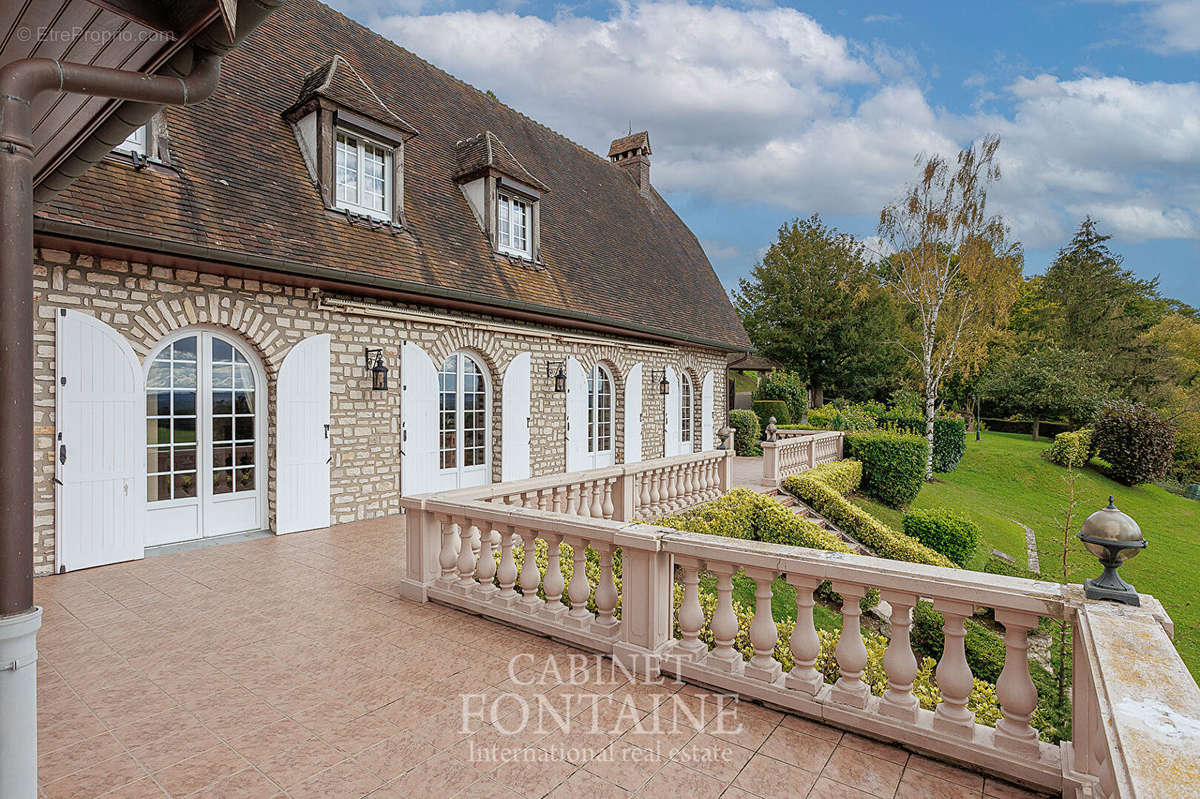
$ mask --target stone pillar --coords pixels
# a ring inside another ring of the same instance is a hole
[[[427,511],[408,508],[404,517],[406,530],[406,574],[400,581],[400,593],[403,598],[418,602],[427,602],[426,588],[441,572],[439,559],[442,546],[442,532],[440,523],[434,514]]]
[[[764,441],[761,445],[763,453],[762,458],[762,472],[761,485],[772,488],[779,487],[779,463],[778,459],[779,443],[774,441]]]
[[[614,543],[622,548],[622,570],[620,639],[613,646],[613,659],[630,672],[652,679],[659,678],[663,650],[672,643],[672,560],[669,554],[661,551],[661,541],[644,533],[617,533]]]

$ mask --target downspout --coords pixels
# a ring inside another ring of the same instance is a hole
[[[0,439],[0,462],[7,465],[0,486],[0,784],[3,795],[31,799],[37,795],[36,698],[36,634],[41,622],[41,609],[33,606],[33,360],[33,170],[32,103],[41,92],[54,91],[152,103],[180,105],[201,102],[215,91],[220,71],[220,56],[204,52],[187,78],[159,76],[37,58],[14,61],[0,68],[0,295],[5,305],[0,317],[0,415],[5,423]]]

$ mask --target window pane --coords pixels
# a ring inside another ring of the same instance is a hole
[[[171,471],[171,451],[169,447],[147,447],[147,473],[151,474]]]
[[[509,202],[507,197],[500,196],[498,203],[498,219],[499,245],[506,247],[511,246],[510,241],[509,224]]]
[[[212,383],[214,388],[233,388],[233,383],[232,364],[218,364],[214,363],[212,367]]]
[[[254,417],[242,417],[240,416],[236,418],[235,432],[238,441],[249,441],[254,439]]]
[[[196,418],[184,418],[176,417],[173,422],[174,432],[173,440],[177,443],[196,443]]]
[[[228,363],[232,362],[233,350],[231,345],[227,342],[221,339],[214,337],[212,341],[212,356],[214,363]]]
[[[236,462],[238,466],[252,466],[255,462],[255,447],[252,445],[239,445],[236,449]]]
[[[151,418],[147,420],[147,444],[165,444],[170,443],[170,418]]]
[[[235,411],[240,414],[252,414],[254,411],[254,396],[253,392],[243,391],[238,391],[235,396]]]
[[[176,391],[174,394],[174,414],[178,416],[196,416],[196,391]]]
[[[255,469],[251,468],[238,468],[236,471],[236,478],[235,491],[251,491],[255,489],[254,478]]]
[[[178,340],[173,345],[173,356],[174,360],[191,361],[196,361],[197,345],[197,338],[193,336]]]
[[[337,137],[336,156],[336,186],[337,200],[355,204],[359,203],[358,194],[358,158],[357,141],[350,137],[339,133]]]
[[[229,391],[214,391],[212,395],[212,411],[214,414],[227,415],[233,413],[233,393]]]
[[[171,411],[170,393],[166,391],[148,391],[146,412],[148,416],[161,415],[169,415]]]
[[[171,499],[171,475],[167,474],[159,475],[149,476],[147,480],[147,500],[151,502],[156,501]]]
[[[226,469],[222,470],[215,470],[213,473],[213,494],[222,494],[231,493],[233,489],[233,473],[231,469]]]
[[[234,370],[234,386],[239,389],[252,390],[254,387],[254,380],[252,370],[248,364],[235,364],[233,368]]]
[[[225,468],[233,465],[233,447],[227,444],[223,445],[217,445],[212,447],[213,459],[213,464],[214,468]]]
[[[233,427],[232,418],[228,417],[214,417],[212,422],[213,438],[214,442],[232,441],[233,437]]]
[[[171,368],[168,356],[164,353],[157,357],[149,369],[147,379],[147,388],[170,388]]]
[[[174,363],[172,370],[172,377],[174,388],[197,388],[197,374],[195,362],[177,362]]]
[[[187,498],[192,498],[196,496],[197,488],[196,473],[190,473],[182,474],[176,473],[174,480],[174,499]]]
[[[175,472],[195,471],[197,467],[196,450],[195,446],[176,446],[174,449],[174,468]]]
[[[362,162],[363,166],[362,199],[362,204],[368,208],[382,213],[386,211],[386,176],[387,160],[386,151],[373,145],[364,145]]]

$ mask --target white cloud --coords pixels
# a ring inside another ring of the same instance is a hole
[[[899,14],[872,14],[864,17],[863,22],[868,24],[879,23],[889,23],[899,21],[903,16]]]
[[[1152,48],[1165,53],[1175,53],[1200,51],[1200,0],[1151,0],[1143,14],[1143,20],[1152,33],[1156,38]]]
[[[426,58],[599,153],[632,122],[635,129],[649,129],[654,146],[653,180],[660,191],[696,193],[717,202],[771,203],[798,215],[857,216],[870,228],[880,208],[915,177],[914,155],[935,151],[947,154],[990,131],[1000,133],[1003,180],[992,194],[1020,240],[1033,249],[1061,244],[1083,214],[1092,213],[1119,235],[1135,239],[1197,236],[1200,213],[1200,83],[1137,82],[1121,77],[1029,75],[1002,87],[992,75],[971,75],[965,82],[990,92],[989,108],[1004,107],[1004,113],[934,108],[921,87],[922,67],[912,55],[835,36],[801,11],[771,7],[702,7],[672,0],[618,3],[610,19],[599,20],[563,12],[549,20],[519,13],[456,11],[418,16],[393,15],[371,19],[372,26]],[[1166,14],[1184,0],[1164,0],[1147,11]],[[725,245],[707,242],[718,259]]]

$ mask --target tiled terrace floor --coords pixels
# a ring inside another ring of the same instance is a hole
[[[595,667],[573,671],[568,647],[441,607],[399,600],[394,589],[403,554],[402,517],[230,544],[37,580],[37,601],[46,608],[39,665],[39,775],[45,799],[164,797],[439,797],[623,797],[846,799],[893,797],[932,799],[1030,796],[1000,783],[828,727],[745,703],[719,716],[715,697],[691,686],[634,684]],[[500,698],[495,725],[472,720],[463,733],[463,694],[483,694],[472,709]],[[520,701],[538,697],[570,721],[565,730],[549,714],[538,730],[536,710],[522,729]],[[510,657],[519,654],[515,678],[510,677]],[[501,746],[515,757],[495,763]]]

